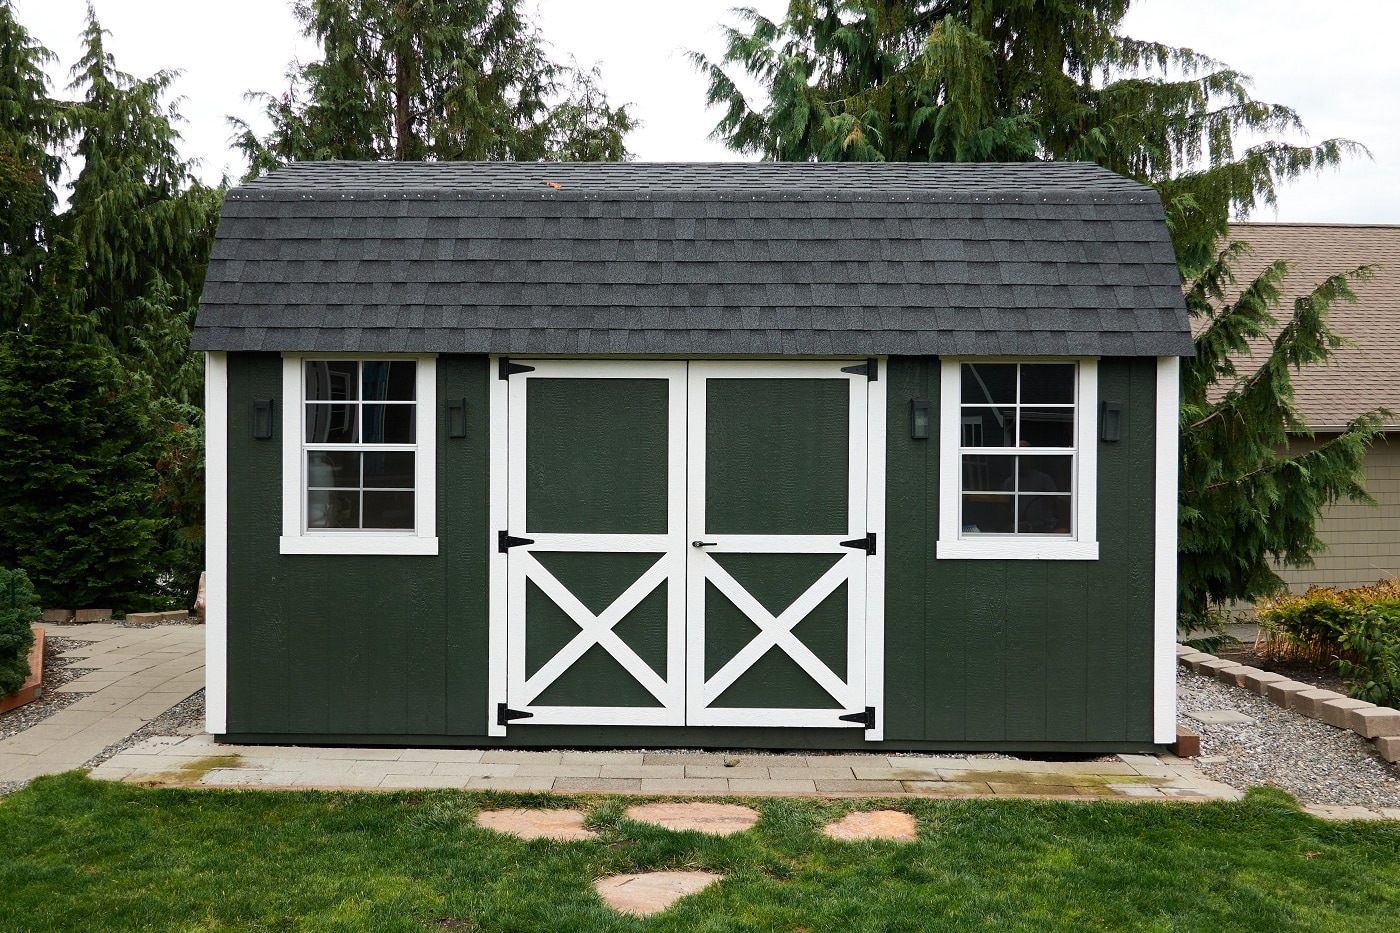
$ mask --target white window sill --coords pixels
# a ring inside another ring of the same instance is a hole
[[[990,537],[982,539],[941,540],[937,542],[936,553],[938,559],[1015,560],[1099,560],[1099,545],[1097,541],[1078,541],[1062,539],[1038,538]]]
[[[438,537],[407,535],[367,535],[337,534],[315,535],[308,534],[301,536],[282,536],[279,541],[281,554],[332,555],[419,555],[434,556],[439,553]]]

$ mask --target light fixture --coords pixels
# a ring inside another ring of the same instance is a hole
[[[911,439],[925,440],[929,438],[930,424],[930,406],[927,398],[916,398],[911,400]]]
[[[252,436],[257,439],[270,439],[273,435],[273,401],[269,399],[258,399],[253,401],[252,422]]]
[[[466,398],[449,398],[447,402],[447,433],[449,438],[465,438],[467,433]]]
[[[1101,439],[1106,442],[1117,442],[1121,440],[1123,432],[1122,426],[1124,407],[1123,403],[1115,401],[1103,401],[1101,408],[1100,428],[1101,432]]]

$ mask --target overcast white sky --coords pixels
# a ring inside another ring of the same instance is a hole
[[[1400,29],[1400,3],[1395,0],[1336,0],[1322,7],[1313,0],[1136,0],[1124,28],[1127,34],[1194,48],[1255,77],[1256,98],[1295,107],[1315,140],[1341,135],[1366,144],[1373,156],[1283,189],[1277,213],[1266,209],[1253,216],[1257,220],[1400,223],[1400,64],[1395,38]],[[225,114],[257,117],[257,107],[241,99],[247,89],[283,91],[288,62],[315,58],[315,48],[300,37],[286,0],[92,0],[119,68],[142,77],[162,68],[183,71],[175,89],[184,99],[186,152],[202,160],[201,176],[213,183],[225,172],[236,178],[245,168],[238,154],[229,149]],[[685,48],[717,53],[722,39],[715,27],[734,5],[750,5],[776,18],[786,7],[786,0],[689,0],[676,4],[646,0],[526,0],[537,7],[536,20],[560,57],[573,54],[582,64],[600,63],[611,100],[631,102],[644,125],[628,142],[641,161],[736,159],[735,155],[706,138],[717,116],[703,107],[704,84],[682,56]],[[60,87],[77,56],[86,0],[17,0],[21,22],[61,59],[53,71]]]

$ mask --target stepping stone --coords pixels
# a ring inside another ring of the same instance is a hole
[[[597,880],[593,886],[605,902],[615,910],[636,916],[646,916],[666,910],[682,897],[695,893],[722,879],[723,875],[700,871],[672,871],[614,876]]]
[[[888,810],[852,812],[840,820],[826,825],[823,829],[824,834],[833,839],[851,841],[875,839],[911,841],[917,838],[916,822],[912,815],[901,811]]]
[[[757,823],[758,813],[748,807],[737,805],[697,802],[688,803],[657,803],[638,805],[628,808],[624,814],[629,819],[661,826],[676,831],[696,831],[723,836],[747,830]]]
[[[1253,718],[1234,710],[1199,710],[1185,712],[1184,716],[1204,724],[1251,724],[1255,722]]]
[[[597,834],[584,826],[585,815],[582,811],[566,809],[507,809],[480,812],[477,817],[478,825],[495,831],[512,834],[525,839],[535,839],[544,838],[565,841],[593,839]]]

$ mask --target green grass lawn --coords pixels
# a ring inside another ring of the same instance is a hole
[[[152,790],[89,780],[75,773],[42,779],[0,801],[0,931],[94,930],[483,930],[869,931],[1010,930],[1388,931],[1400,930],[1400,825],[1374,823],[1329,824],[1304,815],[1285,794],[1255,791],[1239,804],[1190,804],[900,800],[886,803],[916,815],[921,837],[914,843],[838,843],[821,836],[820,826],[852,809],[877,807],[873,801],[748,800],[762,815],[754,830],[725,838],[672,832],[624,819],[625,798],[456,792],[354,793]],[[698,867],[728,874],[724,881],[649,919],[614,914],[593,894],[592,880],[613,873]],[[472,818],[483,807],[589,805],[599,840],[583,842],[524,841],[479,829]]]

